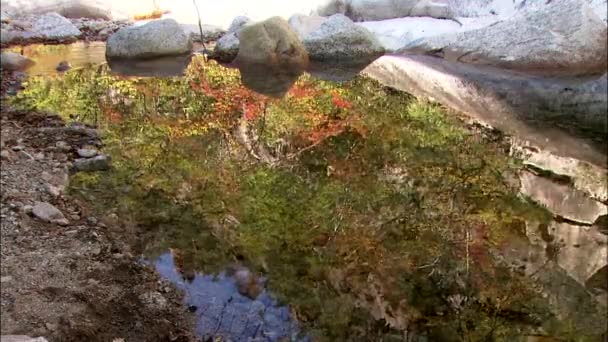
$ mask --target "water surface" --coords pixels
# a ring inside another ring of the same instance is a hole
[[[56,77],[33,77],[14,101],[15,105],[58,112],[66,118],[97,124],[104,133],[105,152],[112,154],[114,168],[107,173],[77,174],[72,179],[71,191],[98,206],[102,214],[111,208],[141,231],[141,253],[149,260],[156,260],[156,270],[186,292],[186,304],[199,318],[199,335],[286,337],[301,331],[314,340],[327,341],[417,340],[524,341],[531,335],[590,341],[599,340],[606,327],[606,307],[601,303],[602,288],[574,278],[556,263],[562,254],[573,260],[586,257],[575,248],[585,251],[605,245],[603,234],[592,235],[563,226],[556,227],[551,214],[518,194],[517,174],[522,166],[507,156],[508,143],[499,136],[477,133],[437,105],[423,102],[367,79],[328,65],[309,72],[276,80],[262,70],[229,69],[195,55],[181,77],[127,77],[116,74],[108,64],[83,65]],[[258,298],[241,295],[226,267],[239,263],[259,279],[267,279]],[[579,241],[592,241],[573,247]]]

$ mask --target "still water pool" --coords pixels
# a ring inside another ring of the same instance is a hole
[[[553,237],[537,245],[530,236],[546,236],[553,216],[518,193],[520,163],[508,156],[508,142],[499,134],[466,124],[436,104],[422,102],[355,73],[362,67],[315,66],[306,73],[280,78],[264,69],[227,68],[197,55],[177,62],[180,76],[167,77],[175,71],[164,62],[153,66],[114,66],[102,59],[102,44],[66,46],[37,46],[23,52],[37,61],[24,90],[13,99],[14,105],[60,113],[64,118],[96,124],[104,134],[105,151],[114,158],[111,172],[74,175],[70,191],[96,206],[100,213],[117,213],[123,224],[137,227],[141,237],[138,251],[154,264],[159,273],[185,292],[185,304],[199,319],[198,334],[242,341],[242,336],[267,341],[308,339],[325,341],[526,341],[535,336],[564,340],[599,341],[606,328],[606,307],[601,300],[601,286],[578,283],[556,264],[557,242]],[[54,70],[60,60],[69,60],[73,69],[61,74]],[[242,291],[241,286],[257,287],[255,291]],[[249,272],[243,285],[243,272]]]

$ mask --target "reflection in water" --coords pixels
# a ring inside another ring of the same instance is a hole
[[[241,82],[247,87],[261,94],[277,98],[283,97],[302,73],[304,70],[290,69],[284,69],[277,65],[273,65],[254,63],[241,63],[237,65],[241,75]]]
[[[295,73],[241,66],[240,73],[195,57],[183,77],[170,80],[116,77],[106,66],[69,70],[61,78],[30,78],[27,89],[15,97],[18,102],[94,123],[99,119],[107,134],[105,151],[116,160],[113,171],[92,177],[78,173],[71,181],[74,190],[105,208],[119,208],[120,215],[146,227],[144,254],[155,255],[170,248],[182,251],[181,258],[167,253],[154,262],[159,272],[187,294],[189,309],[198,315],[200,335],[219,334],[236,341],[262,336],[261,340],[289,337],[297,331],[286,307],[280,307],[264,290],[249,292],[237,287],[238,273],[221,272],[228,261],[241,254],[255,269],[264,269],[273,293],[286,301],[310,334],[331,341],[396,340],[415,329],[433,342],[445,339],[512,341],[523,334],[543,332],[553,336],[599,336],[605,332],[606,309],[596,301],[606,295],[600,282],[607,272],[601,264],[588,268],[592,260],[605,260],[605,236],[562,225],[554,229],[549,213],[521,199],[503,178],[517,170],[504,153],[502,142],[484,141],[438,107],[386,88],[363,77],[344,83],[319,81],[305,74],[291,87]],[[311,72],[326,79],[342,80],[355,75],[358,67],[346,68],[313,65]],[[289,90],[285,99],[264,102],[240,83],[241,78],[245,85],[274,96]],[[277,162],[269,167],[255,152],[263,146]],[[184,279],[175,268],[175,263],[186,273],[201,269],[206,273]]]
[[[263,341],[279,341],[286,339],[293,340],[298,334],[297,323],[291,318],[288,306],[280,306],[264,289],[254,300],[240,293],[235,278],[223,272],[216,276],[201,274],[197,274],[189,280],[185,280],[181,274],[177,271],[173,254],[167,252],[154,261],[155,269],[166,279],[185,292],[185,302],[188,308],[197,315],[197,332],[199,336],[216,338],[220,336],[229,341],[248,341],[253,339]],[[309,341],[305,337],[299,341]]]
[[[105,62],[105,42],[77,42],[69,45],[50,45],[34,44],[18,48],[18,53],[22,49],[23,55],[35,61],[35,65],[28,69],[28,74],[33,76],[40,75],[54,75],[62,70],[56,70],[61,63],[68,63],[72,67],[77,68],[93,64],[101,64]]]
[[[190,63],[193,55],[181,55],[179,56],[172,56],[149,59],[132,59],[109,59],[108,62],[112,72],[116,74],[128,76],[155,77],[162,77],[183,76],[186,69]]]
[[[329,81],[342,82],[350,80],[354,78],[372,62],[363,60],[361,61],[351,61],[347,63],[339,62],[311,62],[307,71],[316,78]]]

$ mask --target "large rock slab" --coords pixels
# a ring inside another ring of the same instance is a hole
[[[524,75],[490,67],[482,67],[460,63],[453,63],[440,58],[425,56],[382,56],[362,72],[387,85],[421,97],[431,99],[468,115],[474,119],[501,130],[522,140],[531,148],[547,151],[559,156],[576,158],[604,168],[607,163],[606,138],[608,123],[606,115],[608,108],[608,81],[606,76],[581,78],[555,78]]]
[[[407,17],[405,18],[400,18],[377,21],[369,21],[357,23],[357,25],[361,26],[372,32],[386,50],[391,52],[395,52],[410,43],[420,38],[451,33],[459,31],[462,26],[455,21],[430,18],[421,18]]]
[[[325,61],[347,61],[351,60],[372,61],[384,54],[385,50],[378,40],[365,28],[357,25],[352,20],[341,14],[337,14],[332,16],[317,29],[304,38],[304,44],[309,54],[310,60]]]
[[[144,25],[136,27],[127,27],[121,29],[115,33],[108,39],[106,47],[106,56],[110,58],[152,58],[166,56],[185,54],[189,53],[192,49],[192,43],[189,37],[175,20],[171,19],[164,19],[150,22]]]
[[[449,1],[445,0],[402,0],[398,1],[392,0],[331,0],[316,9],[316,13],[322,16],[328,16],[336,14],[344,14],[355,21],[371,21],[398,18],[412,16],[421,16],[439,18],[451,18],[453,15]]]
[[[607,25],[581,0],[564,0],[551,3],[538,10],[525,12],[481,29],[429,37],[411,43],[400,50],[401,54],[428,54],[441,57],[447,60],[478,65],[487,65],[530,73],[549,75],[577,75],[600,74],[607,72],[608,47],[605,43],[607,35]]]

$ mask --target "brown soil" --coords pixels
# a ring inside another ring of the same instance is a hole
[[[64,187],[72,160],[76,157],[75,150],[85,145],[101,145],[92,130],[68,128],[59,117],[45,113],[16,111],[9,108],[3,99],[0,118],[2,159],[0,167],[1,199],[0,203],[1,233],[1,335],[43,336],[51,341],[194,341],[193,330],[194,318],[182,305],[181,295],[168,283],[162,281],[152,269],[142,263],[132,249],[138,243],[138,230],[123,223],[112,212],[97,218],[90,213],[89,206],[63,192],[58,195],[48,190],[50,184],[60,188]],[[48,202],[61,210],[70,223],[65,226],[44,222],[32,216],[29,207],[36,201]],[[11,75],[3,72],[2,89],[3,98]]]

